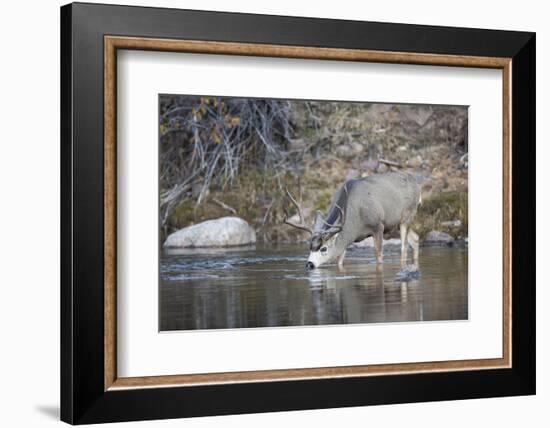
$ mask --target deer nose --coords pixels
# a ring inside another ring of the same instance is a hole
[[[311,270],[315,268],[314,264],[312,262],[308,261],[306,264],[306,270]]]

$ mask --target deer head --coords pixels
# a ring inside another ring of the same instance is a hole
[[[288,220],[288,213],[285,208],[284,223],[291,226],[307,232],[311,235],[310,244],[310,253],[306,265],[306,269],[313,269],[321,265],[332,261],[339,257],[345,249],[337,245],[337,239],[344,226],[346,218],[346,211],[335,202],[329,211],[329,219],[335,217],[334,210],[336,210],[337,215],[335,219],[332,223],[328,222],[320,211],[317,211],[313,230],[305,224],[302,208],[286,188],[287,196],[296,208],[298,212],[300,223],[295,223]],[[347,194],[347,189],[344,188]]]

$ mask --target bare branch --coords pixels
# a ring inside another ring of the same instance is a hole
[[[236,215],[237,213],[237,212],[234,208],[227,204],[221,201],[216,198],[212,198],[211,200],[218,205],[224,209]]]
[[[382,159],[384,158],[380,158],[377,160],[381,163],[385,164],[389,166],[393,166],[395,167],[402,168],[402,165],[396,162],[390,160]]]

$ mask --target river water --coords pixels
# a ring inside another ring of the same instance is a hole
[[[466,247],[425,247],[420,250],[420,277],[407,282],[398,280],[396,276],[400,269],[398,247],[384,247],[384,263],[381,269],[376,266],[372,248],[348,251],[342,271],[333,264],[310,271],[304,270],[308,252],[305,245],[263,246],[258,244],[255,248],[172,250],[161,255],[160,278],[160,331],[186,330],[371,323],[453,320],[468,319],[468,252]]]

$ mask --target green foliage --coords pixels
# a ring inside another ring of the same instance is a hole
[[[424,238],[426,234],[432,230],[437,230],[444,231],[456,238],[468,236],[468,196],[467,192],[444,192],[432,196],[423,200],[416,215],[414,225],[421,238]],[[462,226],[458,227],[445,227],[441,223],[451,221],[460,220]]]
[[[169,225],[170,229],[177,229],[185,226],[186,225],[194,223],[196,215],[195,204],[192,200],[183,200],[176,206],[169,218]]]

